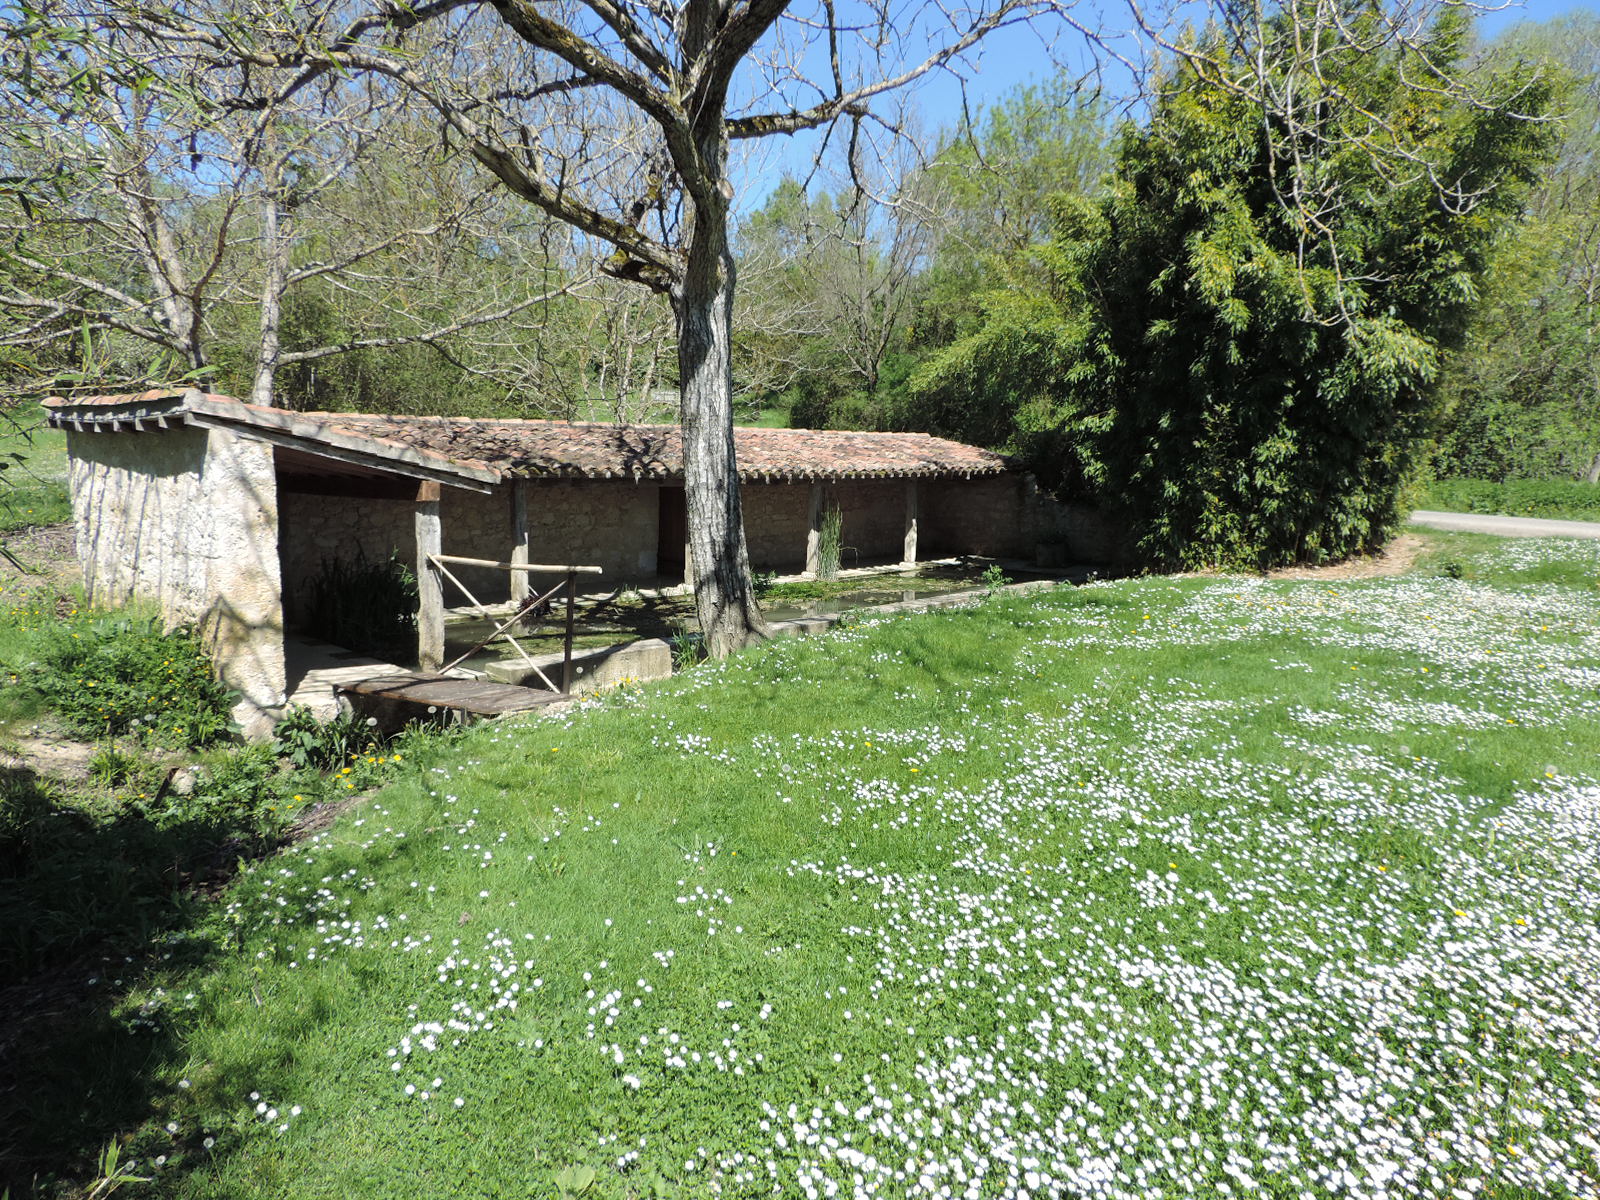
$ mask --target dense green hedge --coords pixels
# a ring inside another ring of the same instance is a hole
[[[1449,479],[1429,482],[1418,490],[1417,508],[1454,512],[1497,514],[1580,520],[1600,520],[1600,486],[1577,481],[1517,480],[1499,482],[1471,479]]]

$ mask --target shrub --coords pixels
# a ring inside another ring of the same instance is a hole
[[[321,722],[309,708],[294,705],[275,731],[274,752],[298,769],[312,768],[324,770],[339,766],[373,745],[372,727],[368,722],[350,713],[342,713],[327,722]]]
[[[270,746],[250,745],[227,753],[197,769],[192,789],[186,795],[169,792],[136,807],[160,829],[180,825],[210,825],[230,829],[259,831],[271,808],[283,801],[292,781],[282,777],[276,755]]]
[[[9,878],[25,863],[40,838],[46,836],[54,813],[53,800],[47,783],[28,772],[0,768],[0,879]]]
[[[140,730],[159,741],[195,747],[209,744],[231,731],[229,711],[232,695],[215,677],[209,657],[195,633],[186,627],[164,632],[159,618],[125,614],[110,615],[86,613],[39,630],[38,659],[24,673],[74,732],[90,736],[113,736]]]

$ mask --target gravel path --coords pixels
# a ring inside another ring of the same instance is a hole
[[[1600,522],[1595,522],[1441,512],[1419,509],[1410,516],[1413,523],[1445,530],[1475,532],[1508,537],[1556,537],[1600,539]]]

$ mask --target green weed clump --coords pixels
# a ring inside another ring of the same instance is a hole
[[[359,758],[374,745],[371,725],[353,714],[343,712],[327,722],[319,721],[312,709],[293,705],[274,731],[274,751],[297,769],[327,769],[344,766],[347,761]]]
[[[125,613],[108,615],[74,610],[64,619],[39,625],[33,640],[34,662],[6,664],[39,693],[72,732],[91,737],[118,736],[135,731],[160,743],[196,748],[209,745],[230,732],[231,692],[215,678],[210,659],[195,631],[183,627],[166,633],[157,617]]]
[[[1443,511],[1578,520],[1600,520],[1600,485],[1568,480],[1510,480],[1498,482],[1488,480],[1459,478],[1431,481],[1420,486],[1417,501],[1418,508]]]
[[[331,642],[383,658],[408,657],[415,654],[418,589],[414,572],[392,551],[387,559],[372,561],[361,555],[353,560],[324,560],[312,581],[308,625]]]
[[[843,547],[842,542],[842,511],[836,503],[830,505],[824,512],[820,528],[819,547],[819,563],[816,577],[823,581],[831,581],[838,578]]]

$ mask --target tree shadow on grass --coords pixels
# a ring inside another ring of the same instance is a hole
[[[269,847],[219,819],[155,823],[132,808],[100,816],[74,805],[50,782],[25,767],[0,767],[0,1013],[0,1195],[8,1187],[13,1200],[58,1194],[64,1181],[92,1176],[96,1155],[111,1138],[146,1119],[171,1067],[181,1060],[181,1043],[161,1003],[140,1003],[136,993],[159,976],[205,964],[222,948],[204,928],[205,892],[231,875],[240,861]]]

